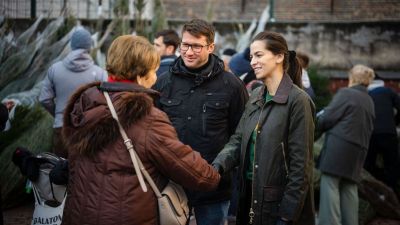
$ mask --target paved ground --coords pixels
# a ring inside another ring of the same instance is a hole
[[[4,225],[30,225],[32,217],[34,205],[33,201],[32,203],[29,202],[19,207],[10,209],[3,212],[4,221]]]
[[[30,225],[31,223],[32,216],[34,207],[34,201],[30,202],[28,202],[22,206],[6,210],[3,212],[4,220],[4,225]],[[196,222],[192,219],[190,225],[196,225]],[[230,224],[228,225],[234,225],[234,223]]]
[[[7,210],[3,212],[4,220],[4,225],[30,225],[33,211],[33,208],[34,202],[27,202],[27,203],[19,207]],[[369,225],[400,225],[400,221],[397,221],[385,219],[375,219],[375,220],[368,224]],[[191,225],[196,225],[195,221],[193,219],[190,224]],[[228,225],[232,225],[235,223],[231,223]]]

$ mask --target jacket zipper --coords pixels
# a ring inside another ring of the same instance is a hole
[[[285,168],[286,174],[286,180],[288,177],[288,172],[289,174],[288,167],[286,159],[286,154],[284,148],[284,144],[285,143],[281,142],[282,150],[284,161]]]
[[[256,135],[254,143],[254,158],[252,164],[253,162],[252,168],[253,166],[253,171],[251,185],[252,190],[251,199],[251,204],[249,212],[249,224],[253,224],[254,220],[255,213],[253,208],[254,200],[253,202],[254,194],[254,179],[256,156],[257,143],[258,135],[261,131],[260,130],[260,121],[264,108],[267,103],[266,101],[262,106],[255,129]]]
[[[202,128],[203,136],[207,135],[206,134],[206,113],[205,115],[206,111],[206,104],[203,104],[203,108],[202,119]]]

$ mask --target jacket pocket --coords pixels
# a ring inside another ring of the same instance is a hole
[[[208,129],[214,129],[218,127],[223,127],[227,126],[227,124],[229,116],[229,104],[226,100],[222,99],[218,100],[208,100],[203,104],[202,113],[202,130],[203,136],[207,136],[205,135],[210,132]]]
[[[161,97],[160,99],[160,103],[162,107],[162,109],[168,116],[172,123],[174,119],[175,118],[179,118],[180,116],[180,112],[179,108],[180,108],[182,104],[182,100],[178,99],[166,98]]]
[[[279,207],[283,196],[284,188],[280,186],[265,186],[263,189],[262,213],[262,224],[275,224],[278,218]]]

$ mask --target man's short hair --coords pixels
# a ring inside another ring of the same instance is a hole
[[[210,24],[203,20],[199,19],[194,19],[189,22],[183,25],[182,34],[185,32],[187,32],[194,36],[198,38],[202,35],[206,37],[207,41],[207,44],[211,44],[214,43],[215,31],[214,27]]]
[[[180,39],[176,31],[174,30],[163,30],[161,31],[160,31],[155,34],[155,38],[163,37],[163,42],[166,46],[170,46],[170,45],[174,47],[174,51],[175,50],[177,49],[180,42]]]

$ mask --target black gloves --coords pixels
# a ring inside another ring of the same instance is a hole
[[[14,164],[18,167],[23,175],[28,177],[28,179],[32,181],[36,181],[38,179],[39,175],[39,166],[40,166],[36,158],[28,149],[21,147],[17,147],[12,156],[12,160]]]

